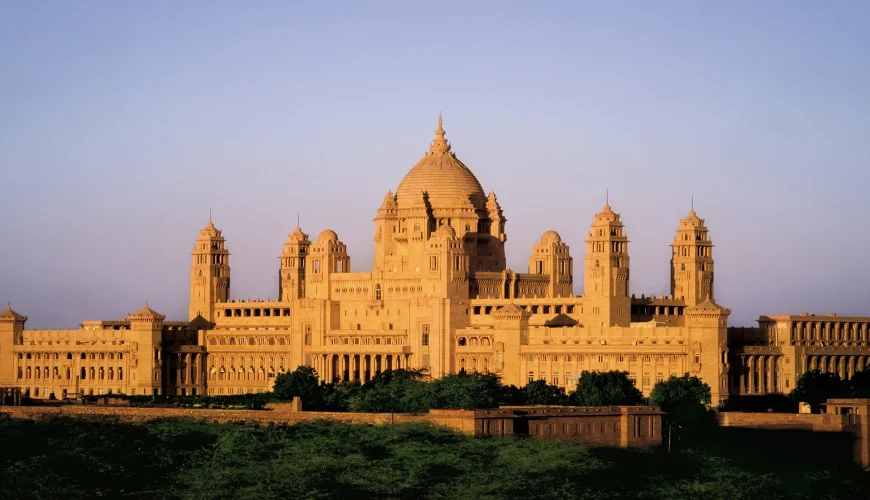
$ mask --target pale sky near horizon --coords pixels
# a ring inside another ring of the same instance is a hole
[[[870,2],[819,2],[449,2],[0,2],[0,214],[0,300],[29,317],[28,328],[72,328],[85,319],[118,319],[148,302],[171,319],[186,319],[191,248],[211,209],[232,253],[232,295],[236,298],[277,297],[277,256],[300,211],[303,230],[314,238],[322,229],[333,228],[350,249],[353,272],[372,269],[374,218],[386,190],[393,190],[429,146],[440,110],[454,152],[476,175],[487,192],[494,189],[507,217],[508,266],[525,273],[530,250],[545,230],[556,229],[572,249],[580,294],[585,235],[609,188],[611,206],[622,215],[630,241],[632,294],[668,294],[670,246],[675,229],[693,201],[715,244],[716,302],[733,309],[731,325],[752,325],[759,315],[810,312],[870,316],[870,229],[867,188],[870,151]]]

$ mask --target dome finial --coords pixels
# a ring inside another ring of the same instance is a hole
[[[445,137],[445,132],[443,128],[443,119],[441,114],[439,111],[438,123],[438,127],[435,132],[436,137],[435,138],[430,146],[430,152],[445,152],[450,151],[450,146],[447,141]]]

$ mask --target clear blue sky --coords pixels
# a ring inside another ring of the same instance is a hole
[[[440,110],[454,150],[488,190],[495,190],[508,218],[508,265],[524,272],[531,247],[546,229],[559,230],[581,269],[586,231],[608,188],[612,207],[622,214],[630,240],[632,293],[668,293],[670,243],[679,220],[689,211],[691,195],[715,242],[717,302],[733,309],[732,324],[749,326],[759,315],[810,312],[870,315],[870,223],[868,219],[870,144],[870,2],[416,2],[108,2],[0,2],[0,7],[0,214],[0,300],[10,300],[32,328],[69,328],[86,319],[118,319],[146,301],[175,320],[186,317],[192,243],[212,209],[230,247],[234,297],[276,297],[278,254],[300,211],[304,230],[312,235],[331,227],[349,247],[354,271],[371,269],[373,217],[388,188],[393,190],[427,148]]]

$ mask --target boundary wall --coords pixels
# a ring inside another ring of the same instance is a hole
[[[36,407],[24,406],[0,408],[0,415],[15,419],[36,420],[58,417],[69,417],[85,419],[105,419],[139,423],[168,418],[188,418],[215,423],[278,424],[293,424],[306,421],[329,420],[352,424],[366,424],[379,425],[413,423],[425,423],[445,427],[470,435],[499,437],[525,435],[538,439],[573,442],[601,446],[628,447],[653,447],[661,445],[662,411],[653,407],[567,407],[545,406],[508,407],[474,410],[434,410],[424,414],[386,413],[320,412],[297,411],[301,403],[268,405],[266,410],[219,410],[209,409],[116,407],[96,405],[70,405],[51,407]]]

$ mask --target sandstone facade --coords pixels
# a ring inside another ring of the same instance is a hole
[[[728,310],[715,302],[713,244],[704,221],[692,210],[677,225],[672,246],[670,295],[660,297],[633,294],[630,285],[628,235],[621,217],[608,204],[591,219],[580,270],[558,232],[548,229],[530,251],[526,273],[505,267],[506,216],[494,192],[486,194],[477,178],[452,150],[439,119],[436,135],[424,157],[409,171],[394,192],[388,191],[374,217],[375,259],[369,271],[353,272],[347,248],[334,231],[326,229],[313,239],[298,226],[288,237],[281,251],[275,300],[232,298],[228,242],[211,221],[195,238],[190,275],[189,322],[170,322],[147,306],[119,321],[86,321],[74,330],[25,330],[26,318],[9,309],[0,314],[0,386],[20,387],[27,397],[62,397],[74,394],[127,394],[224,395],[269,391],[277,374],[305,364],[314,367],[323,380],[367,380],[383,370],[401,368],[424,369],[434,377],[461,371],[498,373],[506,384],[524,385],[537,378],[572,390],[582,370],[625,370],[646,395],[658,381],[686,373],[697,375],[711,386],[714,403],[723,403],[731,393],[788,392],[799,374],[814,364],[850,372],[865,365],[869,354],[867,318],[823,319],[808,331],[805,319],[762,318],[761,329],[734,331],[729,345]],[[574,295],[578,272],[583,276],[582,295]]]

